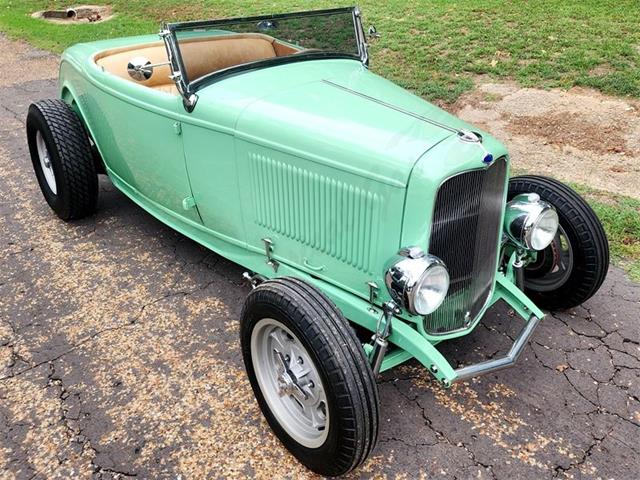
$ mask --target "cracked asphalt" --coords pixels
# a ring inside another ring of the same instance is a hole
[[[238,316],[248,288],[241,280],[242,269],[165,227],[115,190],[105,178],[101,182],[99,212],[92,218],[68,224],[57,220],[42,199],[32,172],[24,134],[24,119],[30,102],[56,95],[57,58],[0,37],[0,335],[0,478],[215,478],[253,476],[260,478],[313,478],[279,444],[261,417],[244,374],[238,343]],[[382,413],[379,443],[370,460],[350,477],[520,479],[572,478],[637,479],[640,471],[640,289],[620,270],[612,267],[601,291],[582,308],[546,316],[516,367],[444,390],[413,362],[384,374],[379,383]],[[472,335],[441,347],[453,361],[477,361],[505,351],[521,325],[506,308],[497,308]]]

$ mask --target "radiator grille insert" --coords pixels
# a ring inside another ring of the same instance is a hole
[[[446,334],[468,327],[475,319],[487,301],[493,287],[502,219],[503,199],[506,177],[506,161],[502,157],[487,169],[469,171],[457,175],[445,181],[440,187],[437,195],[431,234],[429,252],[441,258],[447,266],[450,276],[450,288],[442,305],[433,313],[424,317],[425,332],[434,335]]]

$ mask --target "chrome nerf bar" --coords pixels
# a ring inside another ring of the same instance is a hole
[[[522,351],[528,342],[532,334],[540,321],[537,316],[532,315],[513,344],[506,356],[459,368],[454,371],[456,375],[453,381],[457,382],[503,369],[511,366],[516,362]]]

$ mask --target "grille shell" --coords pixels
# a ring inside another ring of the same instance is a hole
[[[507,170],[506,158],[499,158],[488,168],[463,172],[444,181],[439,188],[436,198],[430,240],[429,252],[443,260],[450,273],[450,288],[442,305],[434,312],[424,317],[424,331],[431,335],[443,335],[468,328],[475,320],[488,300],[493,288],[502,223]]]

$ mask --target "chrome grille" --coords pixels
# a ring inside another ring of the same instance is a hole
[[[425,316],[424,325],[426,333],[437,335],[446,334],[468,327],[475,319],[487,301],[493,286],[501,227],[503,200],[506,177],[506,160],[501,158],[488,168],[461,173],[445,181],[439,188],[436,200],[431,233],[429,252],[441,258],[447,266],[450,276],[450,288],[442,305],[432,314]]]

